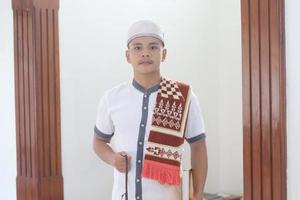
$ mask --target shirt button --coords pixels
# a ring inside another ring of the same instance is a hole
[[[144,127],[144,124],[141,124],[141,127]]]
[[[139,195],[138,197],[137,195],[136,199],[140,199]]]
[[[143,144],[142,141],[139,141],[139,145],[142,145]]]
[[[135,180],[138,182],[140,182],[140,179]]]
[[[141,163],[141,160],[138,160],[138,163]]]
[[[144,109],[145,110],[148,108],[145,106]]]
[[[145,93],[144,98],[147,98],[147,95]]]

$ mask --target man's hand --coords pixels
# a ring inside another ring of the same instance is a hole
[[[114,160],[113,164],[116,169],[120,172],[125,173],[126,171],[126,160],[125,155],[127,155],[128,159],[128,171],[130,171],[131,164],[130,166],[131,157],[125,152],[116,152],[114,155]]]
[[[120,172],[126,172],[126,160],[125,155],[127,155],[128,159],[128,172],[130,169],[130,165],[131,157],[125,152],[124,151],[120,152],[114,152],[112,148],[111,148],[109,144],[110,140],[97,135],[98,134],[95,134],[93,142],[95,142],[93,144],[94,150],[96,153],[103,161],[117,169]]]

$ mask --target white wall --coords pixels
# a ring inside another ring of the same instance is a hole
[[[286,58],[287,88],[287,130],[288,134],[287,141],[287,145],[288,156],[287,154],[288,168],[287,176],[288,180],[288,200],[298,200],[300,195],[300,189],[299,191],[300,181],[300,171],[299,173],[300,159],[299,157],[300,153],[300,129],[299,125],[300,113],[300,70],[299,66],[300,66],[299,56],[300,48],[300,41],[299,37],[300,33],[300,26],[299,22],[300,14],[300,2],[296,0],[287,0],[286,3]]]
[[[219,10],[219,14],[217,23],[219,28],[218,31],[218,48],[219,86],[218,128],[220,149],[219,160],[220,164],[219,171],[220,169],[219,176],[220,192],[234,194],[242,195],[243,191],[243,153],[242,106],[242,76],[241,53],[241,19],[240,2],[239,0],[229,1],[223,1],[218,1]]]
[[[192,5],[187,5],[185,1],[152,1],[148,3],[135,0],[127,1],[116,0],[108,2],[101,2],[97,7],[97,1],[84,5],[79,1],[62,1],[60,12],[61,79],[62,109],[62,133],[64,186],[66,199],[97,199],[100,195],[108,199],[110,195],[112,183],[111,168],[99,161],[94,154],[91,147],[92,130],[95,119],[95,110],[98,99],[104,90],[124,80],[128,80],[132,78],[131,66],[127,64],[124,55],[127,30],[130,24],[138,19],[149,18],[160,23],[167,35],[166,43],[169,50],[167,61],[162,65],[162,72],[170,77],[190,82],[193,86],[201,101],[205,116],[212,119],[217,119],[217,90],[218,82],[210,77],[218,73],[216,59],[210,59],[216,49],[216,45],[210,36],[217,34],[214,25],[215,18],[210,11],[215,5],[191,0]],[[216,122],[207,119],[207,126],[209,131],[210,166],[219,166],[218,155],[218,138]],[[209,172],[207,188],[213,191],[218,191],[218,168],[213,168]],[[79,172],[81,182],[77,182],[73,174]],[[80,154],[74,157],[74,146]],[[214,92],[207,95],[207,86]],[[77,24],[81,24],[81,31],[77,30]],[[209,108],[204,104],[214,104]],[[86,188],[78,190],[81,186]],[[80,47],[79,52],[75,47]],[[209,24],[205,22],[209,19]],[[80,165],[76,165],[80,161]]]
[[[16,186],[15,180],[16,176],[16,138],[15,129],[14,88],[14,77],[13,54],[13,19],[11,6],[11,2],[6,0],[0,0],[0,70],[0,139],[0,200],[12,200],[16,198],[16,194],[15,190]]]
[[[127,30],[130,24],[139,19],[151,19],[159,23],[166,32],[168,55],[166,62],[162,64],[162,73],[171,78],[189,82],[198,96],[205,116],[209,157],[209,168],[206,191],[242,194],[242,149],[241,104],[242,98],[241,94],[240,9],[239,1],[233,1],[224,3],[218,0],[205,1],[191,0],[188,5],[184,0],[147,1],[131,0],[124,1],[119,0],[99,2],[95,0],[85,4],[77,0],[70,1],[62,0],[60,10],[61,83],[62,121],[62,144],[64,184],[66,199],[97,199],[100,195],[109,199],[112,181],[112,169],[98,160],[92,151],[91,142],[96,112],[95,108],[98,100],[105,90],[122,81],[130,80],[132,76],[131,66],[127,64],[124,55]],[[222,24],[230,20],[231,24]],[[76,181],[79,175],[81,182]],[[211,11],[217,8],[217,12]]]
[[[240,41],[239,0],[233,1],[228,5],[218,0],[204,1],[191,0],[188,5],[184,0],[172,0],[144,2],[136,0],[124,1],[119,0],[109,1],[104,1],[95,6],[96,0],[83,5],[81,1],[75,0],[71,1],[61,0],[60,17],[61,100],[62,122],[62,150],[65,199],[109,199],[112,182],[112,169],[100,161],[92,151],[92,145],[93,127],[96,115],[95,110],[97,102],[104,90],[122,81],[128,80],[132,76],[131,67],[125,61],[124,55],[126,36],[128,27],[133,21],[143,18],[149,18],[159,23],[165,30],[167,37],[168,59],[162,66],[162,72],[171,78],[189,82],[198,96],[205,116],[209,156],[209,170],[206,191],[213,192],[228,192],[241,193],[242,178],[241,157],[241,122],[239,118],[241,111]],[[0,199],[15,199],[15,179],[16,173],[14,113],[14,96],[12,34],[12,15],[10,1],[0,0],[1,4],[1,44],[1,72],[0,76],[1,84],[1,118],[6,123],[1,123],[1,156]],[[233,101],[234,116],[228,122],[228,102]],[[235,90],[234,99],[229,96],[228,90]],[[212,9],[218,9],[218,14],[211,12]],[[232,21],[230,25],[222,24],[226,21]],[[232,184],[228,184],[228,180],[234,180]],[[228,44],[232,50],[228,52]],[[228,36],[224,41],[224,34]],[[235,167],[229,165],[233,162]]]
[[[108,63],[98,64],[101,62],[97,58],[106,59],[106,54],[100,53],[95,57],[96,51],[84,60],[79,59],[84,52],[90,52],[89,49],[102,44],[112,33],[105,30],[101,29],[100,24],[105,24],[112,20],[109,16],[96,17],[100,27],[90,24],[83,24],[85,29],[89,25],[93,32],[79,31],[72,26],[81,16],[77,16],[76,11],[84,12],[87,8],[73,1],[76,8],[68,8],[71,2],[62,1],[60,12],[60,25],[67,22],[69,28],[65,27],[61,27],[61,31],[65,31],[65,38],[61,40],[62,91],[64,91],[69,87],[78,88],[78,92],[71,94],[77,97],[81,96],[84,97],[89,91],[82,90],[81,87],[90,86],[91,82],[95,83],[99,80],[93,80],[85,81],[75,75],[82,71],[80,64],[84,65],[84,70],[88,79],[96,70],[96,68],[103,67],[107,70],[109,66],[120,66],[117,70],[126,73],[111,80],[106,79],[96,86],[98,91],[91,99],[76,100],[78,104],[75,108],[81,107],[80,112],[84,119],[88,118],[85,127],[78,130],[76,126],[79,120],[71,116],[74,112],[68,106],[68,102],[75,101],[71,95],[62,93],[62,112],[70,112],[71,117],[67,118],[63,113],[63,151],[65,182],[71,184],[70,186],[65,185],[66,193],[65,191],[66,199],[71,199],[72,189],[75,194],[78,187],[77,180],[72,187],[71,178],[72,174],[87,173],[87,179],[82,175],[83,181],[80,187],[87,187],[82,189],[86,191],[90,189],[91,195],[106,197],[110,195],[108,190],[107,194],[103,194],[99,180],[103,178],[103,174],[109,173],[112,171],[97,160],[92,155],[89,145],[94,116],[91,116],[98,97],[102,91],[130,74],[125,65],[121,65],[122,62],[121,57],[115,56],[106,60]],[[15,184],[16,171],[15,142],[14,94],[13,55],[13,48],[12,18],[11,5],[10,1],[4,0],[0,0],[0,93],[0,134],[1,138],[0,143],[0,199],[7,199],[12,200],[16,199]],[[300,174],[298,168],[300,166],[299,153],[300,142],[298,121],[300,112],[299,107],[300,96],[299,91],[300,80],[299,77],[299,62],[298,58],[300,29],[298,21],[300,13],[299,9],[300,7],[299,2],[295,0],[286,0],[286,7],[287,76],[287,89],[288,147],[288,200],[297,200],[300,195],[299,187],[300,183]],[[81,43],[85,44],[86,37],[91,37],[98,38],[95,36],[99,36],[96,44],[90,43],[79,52],[74,52],[72,48],[67,48],[68,46],[75,47]],[[79,37],[78,43],[66,39],[68,32],[70,37],[75,33],[75,37]],[[212,118],[216,116],[209,110],[203,108],[206,115],[205,118]],[[106,11],[107,5],[100,8],[95,8],[91,11],[102,13]],[[124,24],[124,27],[111,27],[119,32],[127,29],[128,24]],[[195,88],[202,88],[197,83],[197,79],[190,79]],[[66,168],[71,166],[76,168],[67,175]],[[106,51],[115,53],[109,55],[116,55],[119,51],[110,48]],[[122,39],[115,38],[115,43],[121,44],[124,40],[125,35]],[[202,108],[209,99],[205,99],[205,95],[201,99]],[[81,158],[80,162],[76,161],[76,156],[73,151],[77,151],[77,156]],[[77,58],[75,63],[69,63],[70,58]],[[217,137],[212,135],[210,130],[209,140]],[[175,51],[178,49],[168,45],[170,50]],[[67,139],[72,134],[78,139]],[[121,6],[128,11],[129,4]],[[219,159],[218,153],[214,153],[215,158]],[[171,43],[171,33],[168,33],[168,37]],[[170,52],[169,59],[169,64],[172,57]],[[207,123],[207,127],[215,125]],[[81,162],[87,162],[91,165],[90,166]],[[204,33],[197,32],[196,35],[200,35]],[[206,76],[200,79],[210,79]],[[205,59],[202,53],[201,60]],[[69,141],[71,145],[65,146]],[[89,20],[94,17],[91,14]],[[161,23],[161,18],[157,20]],[[68,76],[67,69],[70,70]],[[214,166],[210,165],[210,170]],[[177,75],[171,74],[170,77]],[[212,49],[208,54],[214,51]],[[86,134],[84,137],[80,134]],[[106,181],[107,185],[111,183]],[[68,82],[65,78],[69,78]],[[85,155],[86,159],[82,159]]]

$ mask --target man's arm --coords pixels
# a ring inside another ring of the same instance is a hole
[[[127,155],[126,152],[114,152],[110,145],[109,146],[110,139],[105,138],[101,137],[96,134],[94,136],[93,143],[93,147],[95,152],[101,160],[114,167],[119,171],[121,172],[125,172],[126,168],[126,160],[124,156]],[[128,155],[128,169],[130,169],[130,158]]]
[[[207,174],[207,166],[208,168],[207,159],[207,152],[206,143],[205,139],[201,139],[199,140],[194,142],[190,144],[191,152],[191,158],[192,176],[194,196],[193,200],[202,200],[204,197],[203,192]]]

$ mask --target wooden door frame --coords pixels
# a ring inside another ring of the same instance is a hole
[[[58,19],[59,0],[11,0],[14,14],[14,46],[15,68],[16,120],[17,150],[17,200],[29,199],[36,200],[40,199],[63,200],[63,179],[61,167],[60,94]],[[285,57],[284,0],[241,0],[241,14],[243,86],[243,152],[244,174],[244,200],[286,200],[286,142]]]

